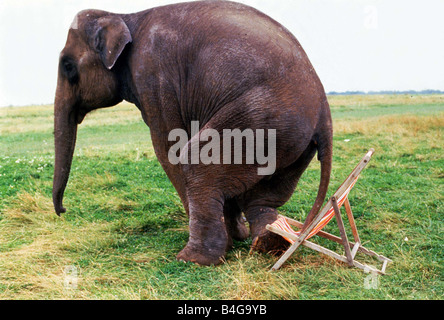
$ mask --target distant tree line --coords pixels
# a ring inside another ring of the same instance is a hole
[[[374,91],[370,91],[366,92],[362,91],[351,91],[339,92],[333,91],[326,93],[329,95],[370,95],[391,94],[444,94],[444,91],[438,90],[434,90],[428,89],[430,90],[424,90],[418,91],[414,90],[400,91],[392,90]]]

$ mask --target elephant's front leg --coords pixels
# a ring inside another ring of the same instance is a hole
[[[216,265],[221,263],[227,247],[228,237],[224,220],[223,203],[223,197],[219,196],[216,192],[212,193],[202,189],[195,193],[188,189],[189,213],[189,240],[186,246],[177,256],[177,260],[190,261],[202,265]]]

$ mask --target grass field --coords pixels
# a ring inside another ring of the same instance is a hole
[[[443,236],[444,160],[442,131],[444,127],[444,95],[330,96],[329,98],[334,122],[334,154],[329,197],[370,147],[377,151],[350,195],[350,200],[362,241],[367,247],[392,259],[385,276],[379,277],[377,286],[368,289],[364,284],[369,275],[303,247],[279,272],[268,272],[277,258],[265,254],[249,253],[250,240],[235,243],[224,264],[216,267],[204,267],[176,261],[175,256],[188,241],[188,221],[178,196],[155,157],[149,133],[136,108],[127,104],[98,111],[88,116],[79,128],[77,146],[64,202],[69,212],[58,218],[53,211],[51,195],[54,156],[53,145],[53,110],[51,105],[0,109],[0,299],[440,299],[444,298],[443,251]],[[314,200],[319,182],[319,164],[315,160],[304,174],[291,200],[279,210],[283,213],[303,221]],[[326,228],[328,232],[338,233],[336,225],[333,221]],[[69,284],[69,267],[78,274]],[[332,249],[337,246],[320,239],[320,243]],[[378,261],[367,262],[379,267]]]

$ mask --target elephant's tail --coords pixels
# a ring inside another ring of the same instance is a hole
[[[320,162],[321,169],[320,184],[318,190],[317,196],[313,205],[306,219],[302,228],[302,231],[306,229],[310,224],[314,218],[321,208],[326,196],[328,190],[329,184],[332,165],[332,138],[333,134],[332,129],[330,112],[327,103],[327,108],[328,112],[327,121],[321,121],[324,125],[322,130],[314,136],[313,140],[317,146],[318,158]]]

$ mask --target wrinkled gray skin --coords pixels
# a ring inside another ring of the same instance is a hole
[[[286,29],[272,19],[252,8],[237,3],[221,1],[201,1],[164,6],[133,14],[117,14],[96,10],[86,10],[77,14],[69,30],[66,44],[60,55],[58,80],[55,101],[55,166],[53,190],[53,202],[57,214],[67,211],[62,205],[63,195],[68,179],[75,145],[77,128],[87,113],[95,109],[112,106],[124,100],[134,103],[140,111],[143,119],[150,128],[153,146],[160,162],[179,195],[189,218],[190,233],[188,243],[176,258],[204,265],[218,264],[232,244],[232,239],[246,239],[249,233],[242,218],[242,211],[249,224],[254,249],[268,251],[285,247],[285,241],[265,230],[265,225],[276,220],[278,207],[283,205],[291,196],[301,175],[317,152],[321,165],[321,178],[317,197],[305,223],[304,229],[319,210],[327,191],[331,169],[332,147],[332,125],[329,107],[323,87],[300,44]],[[276,172],[270,176],[259,176],[257,172],[258,164],[228,165],[172,165],[168,160],[168,150],[176,141],[167,141],[171,129],[182,128],[190,134],[191,121],[199,121],[201,129],[212,128],[220,132],[224,129],[276,129]]]

